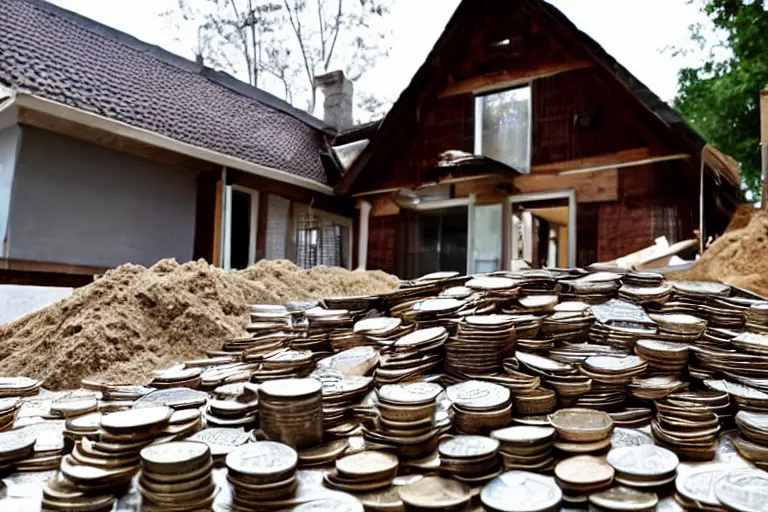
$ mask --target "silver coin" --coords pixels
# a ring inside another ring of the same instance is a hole
[[[768,508],[768,472],[757,469],[730,470],[721,476],[715,483],[714,491],[716,496],[728,509],[740,512],[765,512]]]
[[[474,435],[460,435],[440,442],[438,449],[439,455],[454,458],[465,458],[482,457],[490,455],[498,451],[500,444],[498,440],[487,437]]]
[[[721,476],[734,469],[734,467],[726,464],[709,464],[702,467],[696,468],[678,475],[675,481],[675,487],[678,493],[689,500],[715,507],[720,507],[720,502],[715,493],[715,485]]]
[[[30,448],[35,445],[37,436],[33,431],[22,429],[0,432],[0,455],[11,454]]]
[[[491,438],[496,439],[503,443],[522,445],[545,443],[553,440],[556,432],[554,428],[550,427],[539,427],[535,426],[519,425],[493,431],[490,434]]]
[[[259,389],[259,399],[263,397],[267,400],[274,399],[292,400],[311,396],[320,393],[322,389],[322,385],[318,380],[310,378],[287,378],[267,381],[262,384]]]
[[[207,393],[187,388],[168,388],[153,391],[136,400],[133,406],[134,409],[138,409],[162,406],[167,406],[175,408],[182,406],[199,406],[203,405],[208,397]]]
[[[477,409],[486,409],[500,406],[506,403],[510,400],[511,394],[508,389],[496,384],[481,381],[472,380],[449,386],[446,390],[446,396],[452,402],[460,406]]]
[[[584,365],[590,368],[606,372],[619,372],[633,369],[641,366],[645,364],[645,361],[641,358],[637,356],[626,356],[622,357],[608,356],[591,356],[584,361]]]
[[[638,446],[629,446],[610,450],[605,460],[616,470],[627,475],[653,477],[666,475],[675,471],[679,463],[679,459],[675,453],[667,449],[654,445],[647,444]]]
[[[333,498],[325,498],[311,501],[297,506],[292,509],[292,512],[363,512],[365,507],[355,498],[349,494],[349,499]]]
[[[653,510],[657,505],[659,500],[657,495],[652,492],[646,492],[622,486],[617,486],[607,490],[589,495],[589,502],[594,505],[606,510],[614,510],[627,512],[632,511],[640,511]]]
[[[408,347],[426,344],[439,339],[448,334],[445,327],[440,326],[424,329],[416,330],[398,339],[395,343],[395,347]]]
[[[286,473],[293,471],[298,461],[298,456],[295,450],[286,445],[276,442],[264,441],[246,444],[234,449],[226,458],[226,464],[228,468],[242,474],[258,476]]]
[[[378,395],[383,401],[405,405],[410,404],[419,404],[433,402],[440,394],[444,390],[441,386],[435,383],[421,382],[420,383],[384,385],[378,391]]]
[[[523,471],[508,471],[497,477],[490,482],[481,490],[480,497],[483,505],[493,510],[503,512],[540,512],[554,510],[560,503],[562,499],[562,491],[555,482],[554,478]]]
[[[611,437],[611,445],[614,449],[632,446],[650,445],[654,444],[653,438],[649,435],[639,430],[629,428],[615,427]]]
[[[227,455],[237,447],[246,444],[251,434],[240,429],[230,428],[208,428],[195,433],[187,439],[190,441],[195,441],[204,443],[209,446],[211,453],[214,457]]]

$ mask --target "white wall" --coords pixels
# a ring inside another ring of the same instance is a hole
[[[13,182],[15,167],[21,140],[21,130],[19,126],[15,125],[0,130],[0,257],[4,257],[5,243],[7,232]]]

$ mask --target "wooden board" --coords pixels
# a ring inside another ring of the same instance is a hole
[[[579,203],[614,201],[618,199],[618,183],[619,169],[608,170],[563,176],[556,174],[532,174],[520,176],[513,179],[513,186],[521,193],[576,189],[576,198]]]
[[[532,166],[531,173],[550,173],[574,170],[594,167],[608,165],[622,164],[634,161],[645,159],[650,157],[650,149],[647,147],[638,147],[636,148],[584,158]]]

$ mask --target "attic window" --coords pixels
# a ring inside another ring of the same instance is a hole
[[[523,173],[528,173],[530,169],[531,115],[531,86],[525,86],[476,97],[475,114],[475,153],[500,161]]]

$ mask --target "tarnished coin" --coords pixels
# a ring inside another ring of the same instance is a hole
[[[579,455],[560,461],[555,467],[554,473],[559,480],[566,483],[581,486],[599,485],[608,482],[612,480],[615,472],[613,468],[601,458],[589,455]]]
[[[466,504],[471,500],[471,489],[465,484],[457,481],[436,476],[429,476],[410,484],[398,488],[399,497],[407,507],[424,510],[438,510],[453,509]]]
[[[352,348],[338,353],[320,360],[317,363],[317,369],[330,369],[337,370],[346,375],[351,376],[363,376],[368,374],[372,368],[376,366],[379,360],[379,351],[374,347],[366,346]]]
[[[713,507],[720,507],[720,502],[715,493],[715,485],[721,476],[733,470],[733,466],[725,464],[709,464],[703,466],[679,473],[675,481],[675,487],[678,493],[690,501]]]
[[[615,427],[611,436],[611,445],[614,449],[623,447],[653,444],[654,442],[651,436],[639,430],[629,428]]]
[[[482,504],[489,510],[499,512],[546,512],[558,510],[563,495],[561,490],[553,478],[524,471],[508,471],[486,484],[480,494]]]
[[[0,458],[4,458],[20,452],[24,452],[28,450],[32,450],[36,442],[36,436],[34,432],[23,429],[20,429],[0,432]]]
[[[346,456],[336,460],[336,468],[339,473],[350,478],[372,479],[378,476],[384,476],[396,473],[399,465],[398,457],[390,453],[375,451],[365,451]]]
[[[438,384],[426,382],[419,382],[408,384],[394,384],[382,386],[378,391],[378,395],[381,400],[389,403],[407,405],[416,405],[429,403],[433,402],[444,389]]]
[[[636,446],[630,446],[613,449],[608,453],[606,460],[615,470],[627,475],[647,477],[660,477],[674,472],[679,464],[679,459],[675,453],[665,448],[651,444]]]
[[[460,459],[465,458],[478,458],[488,456],[498,451],[500,444],[498,440],[488,437],[473,435],[459,435],[452,438],[440,442],[438,449],[440,456]]]
[[[499,385],[482,381],[473,380],[469,380],[450,386],[446,390],[446,394],[449,400],[455,404],[468,409],[487,409],[499,407],[509,402],[511,395],[510,390]]]
[[[287,379],[279,379],[266,381],[259,387],[259,397],[265,396],[269,399],[296,400],[321,393],[322,385],[318,380],[310,378],[289,378]]]
[[[173,413],[171,408],[163,406],[140,409],[131,409],[107,414],[101,417],[101,426],[107,431],[118,434],[149,430],[167,425]]]
[[[515,357],[521,364],[541,370],[551,372],[557,372],[572,371],[573,365],[560,362],[541,356],[518,351],[515,353]]]
[[[527,446],[541,444],[545,444],[553,440],[555,436],[555,429],[551,427],[541,427],[521,425],[493,431],[490,433],[490,437],[506,444],[520,446]]]
[[[642,491],[623,486],[616,486],[604,491],[598,492],[589,495],[589,503],[605,510],[626,511],[643,511],[654,510],[659,501],[658,497],[655,493]]]
[[[557,411],[549,417],[550,423],[557,431],[560,437],[566,441],[585,442],[598,441],[604,439],[610,435],[613,429],[613,420],[606,412],[582,408],[569,408],[567,409],[561,409]]]
[[[167,406],[176,409],[196,407],[204,405],[208,397],[207,393],[200,391],[187,388],[169,388],[152,391],[137,399],[133,406],[133,409],[140,409],[161,406]]]
[[[142,467],[145,472],[169,474],[188,472],[208,464],[211,457],[211,451],[204,442],[178,441],[154,445],[142,449],[140,455],[142,462]]]
[[[757,469],[744,469],[742,470],[734,470],[727,472],[716,481],[714,489],[717,499],[730,510],[734,510],[738,512],[765,512],[768,508],[768,472]]]
[[[36,441],[34,445],[34,452],[64,451],[65,445],[63,435],[65,425],[64,420],[54,420],[52,421],[45,421],[25,426],[19,430],[35,437]]]
[[[445,327],[440,326],[424,329],[420,329],[412,332],[400,338],[395,342],[394,346],[398,348],[405,348],[428,344],[447,336],[448,333]],[[448,301],[453,299],[444,299]]]
[[[280,481],[280,475],[288,475],[295,470],[298,460],[298,456],[295,450],[281,443],[269,441],[260,441],[255,443],[251,443],[236,447],[226,458],[226,464],[230,471],[256,478],[268,476],[272,476],[274,481]]]
[[[227,455],[237,447],[246,444],[251,434],[241,429],[231,428],[207,428],[196,433],[189,437],[187,440],[204,443],[210,448],[212,457],[219,457]]]
[[[304,465],[313,465],[325,463],[336,460],[342,454],[349,450],[350,445],[347,438],[342,438],[331,441],[322,445],[298,452],[299,464]]]

